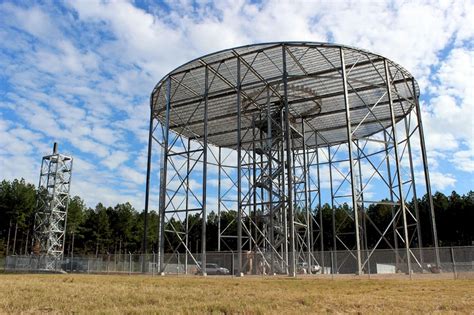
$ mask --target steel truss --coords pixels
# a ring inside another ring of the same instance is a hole
[[[315,266],[321,267],[321,272],[350,272],[361,274],[369,271],[371,255],[382,246],[392,249],[397,261],[397,270],[410,273],[425,269],[424,257],[416,249],[422,246],[416,176],[415,158],[421,157],[421,170],[429,200],[433,239],[437,254],[437,238],[418,95],[418,88],[413,77],[401,67],[383,57],[348,47],[323,44],[293,43],[277,43],[242,47],[199,58],[173,71],[158,83],[151,96],[151,111],[146,210],[149,206],[152,143],[158,143],[161,149],[159,205],[159,267],[162,272],[166,265],[165,248],[186,253],[185,270],[192,264],[204,275],[207,260],[206,241],[216,237],[218,250],[236,252],[235,274],[287,274],[293,276],[304,266],[307,272],[313,272]],[[217,212],[218,229],[217,235],[206,233],[206,219],[211,210]],[[332,225],[324,224],[324,203],[330,203]],[[217,188],[209,193],[209,171],[217,174]],[[377,216],[379,211],[390,211],[391,221],[381,223]],[[323,255],[327,245],[338,253],[329,259]],[[200,232],[200,244],[195,246],[190,236]],[[230,221],[227,215],[233,211],[237,213]],[[329,231],[332,236],[332,240],[324,240]],[[210,198],[217,200],[210,209]],[[374,197],[373,186],[378,188]],[[438,253],[435,264],[439,265]]]
[[[39,269],[52,271],[61,269],[61,265],[64,249],[64,241],[66,230],[67,214],[73,161],[72,157],[57,153],[57,146],[55,142],[52,155],[43,156],[38,189],[37,204],[37,209],[35,215],[35,219],[33,243],[33,252],[39,259],[35,267]]]

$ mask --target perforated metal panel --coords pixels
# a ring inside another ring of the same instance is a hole
[[[166,76],[158,83],[153,92],[153,105],[154,113],[159,120],[164,121],[164,111],[166,104],[166,78],[171,77],[171,97],[170,130],[191,138],[200,139],[204,134],[203,119],[205,87],[205,67],[209,69],[208,117],[209,143],[219,146],[235,148],[237,140],[236,127],[237,60],[240,59],[241,67],[242,130],[250,128],[253,116],[266,110],[267,98],[265,92],[267,86],[272,90],[269,106],[280,106],[283,93],[282,46],[287,50],[288,98],[292,119],[297,120],[302,118],[308,126],[308,134],[317,131],[323,136],[317,144],[323,146],[346,142],[345,128],[347,124],[344,109],[344,95],[341,72],[340,49],[344,50],[347,77],[351,124],[355,129],[354,134],[355,138],[362,138],[383,130],[390,121],[387,91],[384,75],[384,60],[388,61],[391,77],[391,84],[396,122],[406,116],[414,106],[414,99],[419,96],[419,90],[413,76],[397,64],[379,55],[362,50],[344,46],[319,43],[307,43],[288,42],[245,46],[226,50],[198,58],[177,68]],[[308,136],[307,145],[310,147],[315,145],[314,139]]]

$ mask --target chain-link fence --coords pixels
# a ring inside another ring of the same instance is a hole
[[[412,274],[451,274],[456,278],[474,278],[474,246],[470,247],[449,247],[439,248],[438,254],[434,248],[421,248],[412,249],[408,252],[404,249],[385,249],[369,250],[360,252],[360,270],[356,251],[346,251],[302,252],[296,254],[296,275],[323,275],[358,274],[361,269],[361,274],[370,275],[409,274],[408,269],[412,269]],[[201,254],[169,253],[165,254],[163,268],[159,266],[160,256],[155,253],[144,255],[135,254],[105,255],[91,257],[83,256],[65,257],[56,270],[73,273],[146,274],[155,275],[159,274],[172,275],[200,275],[205,271],[207,275],[235,276],[238,271],[238,256],[236,252],[208,252],[206,256],[206,267],[202,265]],[[242,273],[246,275],[272,275],[285,274],[290,270],[284,258],[268,252],[257,252],[247,251],[242,254]],[[41,271],[41,259],[35,256],[9,256],[4,259],[3,266],[7,272],[34,272]],[[407,257],[409,257],[410,268]]]

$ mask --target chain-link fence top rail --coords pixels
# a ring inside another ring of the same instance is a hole
[[[229,49],[198,58],[179,67],[164,77],[156,86],[152,93],[153,116],[164,123],[168,98],[170,102],[170,130],[189,138],[198,139],[205,134],[203,121],[204,101],[207,101],[207,112],[208,142],[217,146],[235,148],[237,136],[236,124],[237,110],[236,103],[237,93],[241,95],[242,130],[251,128],[252,116],[269,106],[275,113],[280,105],[284,94],[284,62],[286,62],[287,96],[292,120],[304,119],[310,128],[306,131],[309,135],[311,128],[318,130],[318,139],[308,136],[307,146],[330,145],[347,142],[344,91],[342,83],[341,51],[344,52],[350,110],[351,124],[357,127],[353,136],[364,137],[378,132],[390,126],[390,112],[384,62],[388,64],[393,100],[393,108],[397,122],[410,112],[419,94],[417,83],[411,74],[399,65],[381,56],[363,50],[345,46],[320,43],[285,42],[252,45]],[[367,119],[367,115],[377,117],[377,119]]]

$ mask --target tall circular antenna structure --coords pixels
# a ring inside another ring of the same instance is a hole
[[[419,104],[419,88],[413,76],[401,66],[382,56],[364,50],[333,44],[298,42],[281,42],[244,46],[225,50],[195,59],[175,69],[160,80],[152,91],[148,173],[150,179],[152,143],[158,143],[161,148],[159,198],[159,267],[161,272],[166,272],[167,252],[184,253],[185,273],[192,267],[206,275],[209,254],[206,245],[217,242],[217,251],[233,251],[232,272],[241,275],[247,273],[282,273],[294,275],[304,266],[306,272],[367,273],[375,248],[388,248],[397,260],[396,269],[407,273],[423,269],[424,257],[411,249],[422,246],[419,209],[415,176],[419,171],[413,161],[419,155],[427,194],[431,202],[431,194]],[[386,222],[377,219],[379,211],[389,211],[391,219]],[[217,231],[206,231],[207,219],[217,221]],[[430,218],[434,228],[433,206],[430,201]],[[147,179],[147,210],[151,187]],[[433,227],[433,244],[437,247],[436,231]]]

